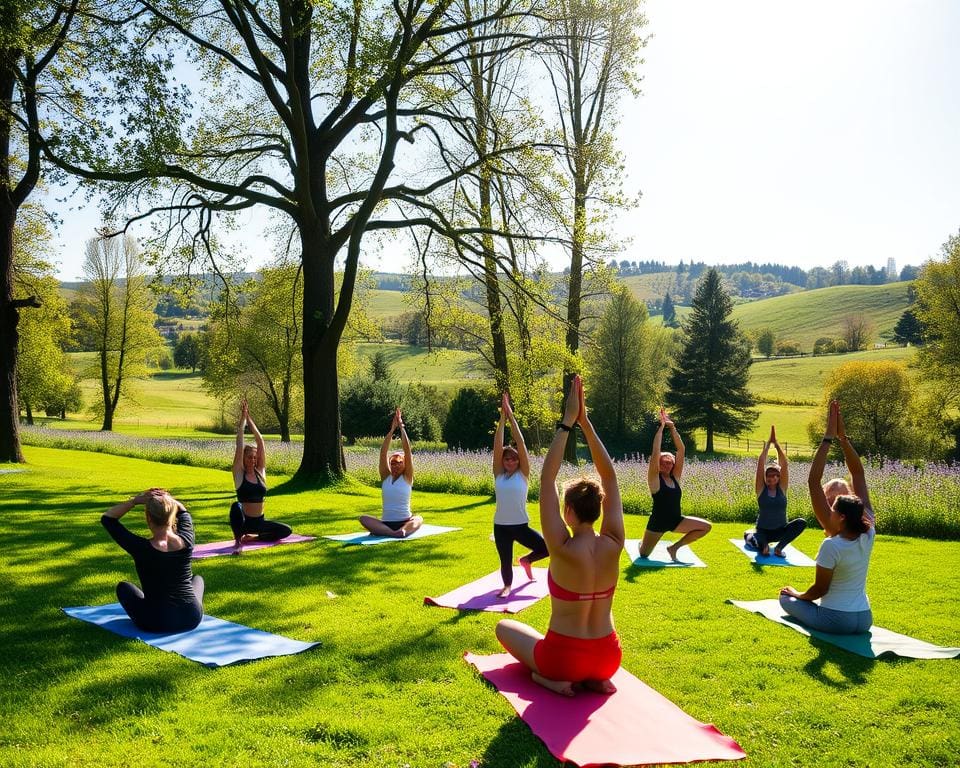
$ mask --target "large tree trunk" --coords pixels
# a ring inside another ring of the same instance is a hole
[[[13,232],[17,208],[11,202],[9,188],[4,177],[0,197],[0,275],[0,462],[23,462],[19,431],[19,409],[17,393],[17,363],[19,311],[13,300]],[[7,157],[5,152],[0,161],[6,167]]]
[[[324,253],[327,243],[319,237],[312,237],[302,227],[303,267],[303,336],[302,346],[304,373],[304,445],[302,461],[295,476],[301,481],[322,481],[342,475],[346,468],[342,445],[337,366],[337,353],[339,335],[330,332],[330,324],[334,311],[334,289],[333,258]]]
[[[572,235],[571,260],[568,288],[566,341],[566,347],[570,353],[576,353],[579,348],[579,335],[582,312],[582,288],[584,249],[584,239],[586,228],[586,196],[585,171],[578,161],[576,178],[574,184],[574,223]],[[577,447],[576,432],[572,430],[565,449],[564,460],[576,464],[577,460]],[[575,373],[565,372],[563,382],[565,395],[568,391]]]

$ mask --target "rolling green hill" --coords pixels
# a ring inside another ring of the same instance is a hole
[[[804,351],[810,352],[816,339],[822,337],[839,338],[844,317],[862,312],[873,322],[880,339],[890,339],[894,325],[910,304],[908,296],[909,281],[876,286],[839,286],[802,292],[741,304],[735,307],[733,315],[744,331],[766,327],[772,328],[780,341],[788,339],[799,342]]]

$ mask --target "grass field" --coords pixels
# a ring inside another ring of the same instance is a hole
[[[845,316],[862,313],[873,322],[880,337],[890,339],[895,324],[910,303],[908,295],[909,281],[878,286],[840,286],[796,293],[740,304],[733,309],[733,319],[738,320],[742,329],[747,330],[769,327],[773,329],[778,339],[798,341],[805,352],[811,352],[816,339],[822,337],[839,338],[842,334],[842,323]]]
[[[97,521],[102,509],[148,486],[169,486],[193,510],[200,542],[227,538],[231,480],[226,472],[52,449],[28,448],[26,472],[0,475],[4,504],[0,533],[15,545],[1,561],[7,679],[0,705],[6,728],[0,738],[0,764],[7,766],[227,765],[464,768],[474,761],[485,768],[548,768],[558,765],[505,702],[462,661],[462,652],[496,653],[495,616],[423,607],[423,596],[440,594],[495,569],[496,559],[489,536],[493,507],[489,498],[414,492],[414,508],[432,522],[463,527],[460,532],[402,545],[350,548],[324,541],[199,562],[195,570],[206,579],[205,611],[228,620],[322,645],[306,653],[213,670],[63,616],[61,606],[112,603],[116,581],[135,578],[131,560],[109,540]],[[774,596],[784,583],[807,586],[811,571],[752,567],[725,539],[741,535],[743,524],[721,524],[695,548],[708,569],[655,571],[624,566],[613,609],[627,669],[692,715],[738,740],[755,766],[954,766],[960,749],[960,661],[868,661],[723,604],[725,598],[756,599]],[[960,541],[944,543],[881,535],[875,547],[868,586],[877,624],[942,645],[958,645]],[[285,488],[275,476],[267,513],[310,535],[356,530],[355,516],[379,509],[376,490],[353,485],[326,491]],[[550,611],[544,600],[518,617],[543,631]],[[806,531],[797,547],[813,556],[819,540],[815,531]],[[627,518],[628,536],[642,534],[644,518]],[[142,519],[131,513],[129,526],[142,533]]]
[[[374,344],[370,343],[357,344],[359,354],[369,357],[380,351],[384,352],[392,373],[397,380],[403,383],[417,383],[435,386],[442,390],[454,391],[474,380],[482,384],[487,384],[481,372],[476,369],[479,359],[475,354],[458,350],[450,350],[438,348],[432,353],[425,348],[395,343]]]

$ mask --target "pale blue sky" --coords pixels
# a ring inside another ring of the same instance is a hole
[[[619,233],[633,240],[621,258],[718,263],[775,261],[808,268],[845,259],[852,265],[918,264],[937,253],[941,243],[960,228],[960,2],[952,0],[809,0],[803,4],[766,0],[647,0],[649,41],[642,70],[642,97],[623,106],[619,133],[626,160],[628,191],[644,193],[637,209],[617,216]],[[65,221],[54,248],[61,280],[74,280],[79,276],[84,241],[91,236],[98,217],[74,198],[78,210],[60,209]],[[384,254],[369,265],[381,269],[401,269],[403,262]],[[248,241],[255,240],[262,218],[252,217]],[[250,260],[255,268],[267,254],[265,250]]]

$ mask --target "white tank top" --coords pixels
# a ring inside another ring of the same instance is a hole
[[[382,520],[392,522],[403,521],[411,518],[411,484],[407,482],[406,478],[402,475],[394,481],[392,475],[388,475],[382,482]]]
[[[527,478],[518,470],[508,477],[506,473],[495,476],[495,486],[496,508],[494,520],[494,524],[507,525],[525,524],[529,522],[526,506],[528,487]]]

